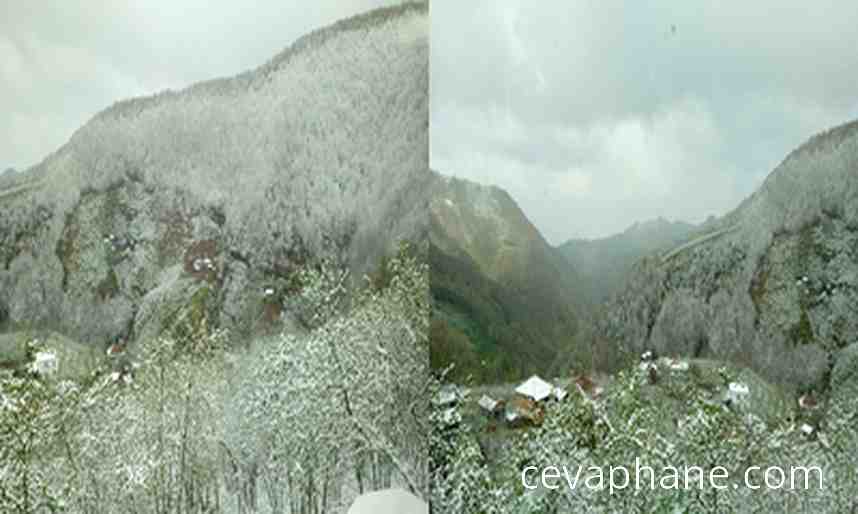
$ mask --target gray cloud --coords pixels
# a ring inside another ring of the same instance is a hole
[[[858,22],[858,4],[847,1],[789,5],[783,2],[589,2],[494,0],[463,2],[436,0],[432,3],[431,154],[433,167],[440,171],[506,187],[550,241],[558,243],[570,237],[595,237],[619,231],[635,221],[660,216],[697,222],[712,214],[723,214],[752,192],[787,153],[816,131],[858,117],[858,57],[855,27]]]
[[[250,9],[240,2],[213,2],[202,0],[158,0],[143,2],[36,0],[24,2],[0,2],[0,168],[11,166],[22,169],[36,163],[67,141],[73,132],[98,111],[123,98],[154,93],[167,88],[178,89],[201,80],[233,75],[262,64],[303,34],[338,20],[379,6],[398,2],[391,0],[316,0],[312,2],[255,1]]]

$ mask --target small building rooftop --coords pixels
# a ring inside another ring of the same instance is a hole
[[[535,374],[517,387],[515,392],[523,396],[531,398],[538,402],[547,399],[552,393],[555,387]]]

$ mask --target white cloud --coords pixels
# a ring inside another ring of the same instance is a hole
[[[738,205],[789,152],[814,133],[858,116],[853,84],[858,83],[858,53],[854,52],[854,21],[858,19],[858,3],[827,1],[824,8],[798,9],[777,1],[760,4],[664,2],[644,5],[621,2],[472,2],[465,7],[451,0],[432,1],[432,35],[431,162],[435,170],[505,187],[548,239],[558,243],[570,237],[607,235],[654,216],[699,222],[712,214],[721,214]]]
[[[82,3],[59,0],[35,0],[24,2],[0,2],[0,114],[0,168],[11,166],[22,169],[35,164],[68,140],[72,133],[96,113],[119,100],[157,92],[167,88],[180,89],[198,81],[237,74],[263,64],[302,35],[343,18],[397,1],[393,0],[322,0],[296,3],[268,0],[254,2],[252,9],[243,4],[194,0],[178,2],[165,0],[126,3],[107,0],[91,0]]]
[[[563,195],[573,197],[586,195],[591,192],[592,184],[593,180],[591,174],[579,169],[572,169],[556,174],[553,178],[552,187]]]

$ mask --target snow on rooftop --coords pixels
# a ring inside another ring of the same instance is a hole
[[[364,494],[358,497],[349,509],[347,514],[428,514],[429,510],[428,505],[426,502],[410,493],[400,489],[388,489],[386,490],[376,491]]]
[[[728,387],[730,392],[735,394],[742,395],[746,395],[749,393],[749,389],[747,385],[742,383],[735,382],[731,382]]]
[[[53,352],[38,352],[35,356],[36,362],[44,362],[53,361],[57,358]]]
[[[731,382],[728,386],[728,390],[726,393],[726,399],[733,402],[737,402],[742,399],[748,395],[750,391],[747,385],[737,382]]]
[[[549,397],[552,393],[554,389],[554,386],[536,375],[533,375],[523,383],[516,388],[515,392],[521,395],[532,398],[536,401],[541,401]]]
[[[442,388],[439,392],[436,398],[436,404],[441,405],[448,405],[454,403],[459,400],[460,396],[458,389],[455,385],[450,385]]]
[[[57,369],[57,357],[53,352],[45,351],[35,353],[34,361],[32,365],[32,370],[40,374],[49,374],[55,372]]]
[[[498,402],[487,395],[483,395],[478,402],[479,406],[484,409],[491,412],[494,411],[498,404]]]
[[[640,371],[644,371],[645,372],[649,371],[650,368],[653,368],[658,369],[657,365],[655,362],[649,361],[644,361],[640,363],[639,363],[638,367]]]

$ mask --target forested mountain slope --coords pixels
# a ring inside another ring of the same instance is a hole
[[[568,259],[573,269],[581,278],[581,287],[579,291],[583,298],[592,305],[598,304],[611,296],[620,289],[633,266],[639,259],[658,251],[681,244],[695,230],[695,226],[681,221],[672,222],[662,218],[636,223],[621,233],[599,239],[570,239],[556,248]]]
[[[573,348],[576,326],[576,276],[562,256],[550,247],[507,192],[495,186],[485,186],[457,178],[437,176],[431,193],[430,228],[431,287],[436,309],[432,335],[433,365],[440,368],[453,361],[460,376],[471,374],[479,381],[500,381],[519,377],[535,371],[550,372],[558,354]]]
[[[262,67],[241,75],[112,106],[81,128],[68,143],[36,167],[0,182],[0,512],[147,513],[343,513],[357,496],[370,491],[400,487],[417,496],[427,497],[429,417],[429,278],[426,257],[428,162],[428,4],[424,2],[380,9],[348,19],[304,37]]]
[[[729,214],[708,225],[709,232],[665,255],[648,258],[637,265],[626,288],[610,301],[598,323],[593,343],[604,348],[635,353],[650,347],[662,353],[715,357],[745,364],[791,390],[827,390],[830,374],[844,348],[858,341],[858,141],[858,122],[851,122],[815,136],[794,151],[771,173],[760,189]]]
[[[425,230],[425,202],[420,193],[427,181],[428,57],[427,3],[410,3],[353,17],[303,37],[264,65],[233,77],[208,81],[184,89],[118,102],[81,127],[64,146],[30,169],[0,183],[0,328],[47,327],[87,343],[157,335],[179,322],[249,333],[280,320],[280,301],[290,293],[290,277],[297,265],[326,256],[350,267],[355,277],[374,268],[400,239],[417,239]]]

